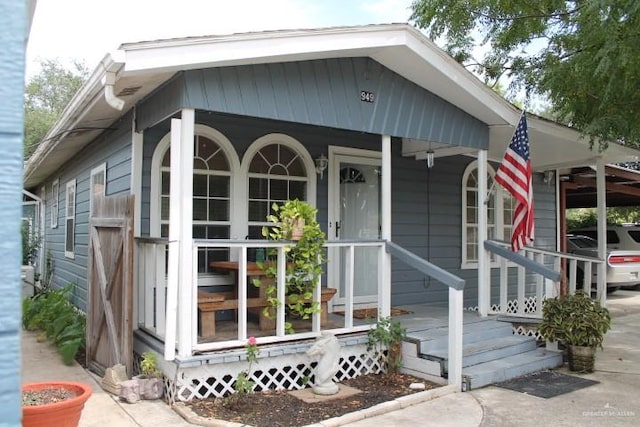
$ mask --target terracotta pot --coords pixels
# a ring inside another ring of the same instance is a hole
[[[67,427],[77,427],[80,419],[81,413],[85,403],[92,394],[92,390],[89,385],[77,382],[59,381],[48,382],[28,383],[22,386],[23,391],[48,389],[51,388],[63,388],[75,394],[75,397],[59,402],[36,406],[22,406],[22,427],[44,427],[48,426]]]
[[[293,241],[297,241],[301,240],[302,236],[303,236],[304,232],[305,221],[304,218],[297,218],[292,220],[291,227],[291,240]]]
[[[568,357],[569,367],[570,371],[581,372],[593,372],[594,368],[596,347],[580,346],[569,346],[569,347]]]

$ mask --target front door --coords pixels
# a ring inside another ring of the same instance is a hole
[[[381,156],[379,152],[364,150],[350,150],[341,152],[336,148],[330,152],[330,178],[331,196],[329,214],[329,231],[331,240],[376,240],[380,238],[381,227],[380,216],[380,186]],[[373,307],[377,305],[378,276],[378,247],[356,247],[354,254],[354,283],[353,302],[358,307]],[[334,302],[334,307],[343,305],[345,301],[345,285],[349,268],[349,252],[347,248],[333,248],[329,254],[330,276],[338,289]]]

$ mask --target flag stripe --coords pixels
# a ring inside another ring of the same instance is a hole
[[[526,116],[523,112],[510,143],[505,153],[504,158],[495,176],[495,181],[504,187],[517,201],[513,216],[513,227],[511,241],[512,250],[516,252],[534,240],[534,218],[532,184],[532,169],[529,154],[530,150],[526,120]]]

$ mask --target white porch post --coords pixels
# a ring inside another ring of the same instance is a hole
[[[605,166],[605,162],[603,157],[598,157],[596,163],[596,176],[597,198],[597,229],[598,251],[598,258],[606,261],[607,247],[607,222],[606,199],[606,189]],[[597,295],[602,305],[606,305],[606,262],[597,264]]]
[[[169,251],[168,263],[167,292],[165,326],[165,335],[164,358],[169,361],[175,359],[177,317],[180,253],[180,233],[181,213],[179,196],[180,188],[180,173],[179,173],[181,157],[181,119],[171,119],[171,138],[170,147],[171,151],[170,162],[170,169],[172,178],[170,182],[169,236],[169,241],[168,245]]]
[[[140,236],[141,208],[141,196],[143,144],[143,132],[135,132],[135,118],[132,122],[131,171],[130,192],[134,197],[134,237]],[[136,322],[133,326],[134,330],[138,328],[140,310],[139,305],[142,300],[139,296],[144,295],[145,285],[139,274],[139,262],[140,254],[136,245],[134,245],[134,284],[133,295],[137,296],[133,305],[133,318]]]
[[[484,249],[484,243],[488,237],[488,223],[487,206],[488,196],[487,173],[488,169],[487,162],[487,150],[478,150],[478,184],[477,207],[478,216],[477,221],[478,226],[477,230],[478,260],[478,311],[481,316],[487,316],[490,306],[490,256],[488,251]]]
[[[192,205],[193,181],[194,134],[195,120],[195,111],[191,109],[183,109],[182,112],[180,169],[179,174],[174,175],[172,170],[171,178],[180,176],[180,190],[178,196],[180,201],[181,223],[176,225],[180,228],[180,252],[179,273],[180,279],[178,312],[179,316],[178,327],[178,354],[183,357],[190,356],[192,345],[196,343],[197,325],[197,312],[195,311],[197,294],[194,290],[195,281],[198,277],[193,277],[192,227],[193,209]]]
[[[459,392],[462,386],[462,366],[463,344],[463,291],[449,287],[449,315],[448,328],[449,326],[448,353],[449,357],[448,364],[448,370],[449,374],[448,381],[448,385],[456,385]]]
[[[391,206],[392,202],[391,191],[391,136],[387,135],[382,135],[382,161],[381,204],[382,208],[381,229],[381,238],[386,241],[391,241],[392,236],[391,231]],[[381,317],[386,317],[390,316],[391,297],[391,255],[385,252],[381,280],[382,292],[379,292],[380,298],[379,306]]]

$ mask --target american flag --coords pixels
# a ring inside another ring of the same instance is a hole
[[[534,214],[532,184],[532,170],[530,158],[530,147],[527,128],[526,116],[523,112],[510,143],[507,149],[503,160],[495,176],[495,181],[502,185],[517,201],[513,216],[513,228],[511,240],[511,247],[514,252],[518,252],[521,248],[534,240]]]

